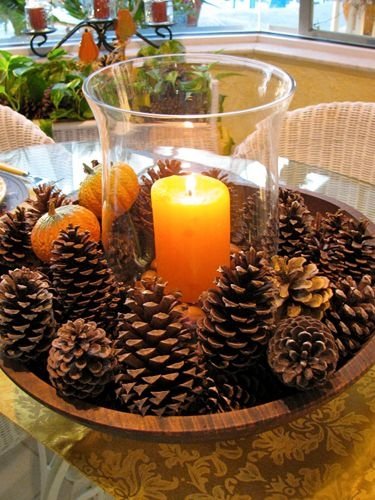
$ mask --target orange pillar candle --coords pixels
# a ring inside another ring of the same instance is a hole
[[[157,180],[152,186],[151,195],[154,228],[157,272],[162,278],[168,282],[168,290],[180,290],[183,300],[187,302],[196,302],[203,291],[212,287],[219,266],[229,264],[230,246],[230,198],[228,188],[224,183],[217,179],[195,173],[184,176],[171,176]]]

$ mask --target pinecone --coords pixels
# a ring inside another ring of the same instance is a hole
[[[67,196],[53,183],[44,183],[32,188],[35,196],[34,196],[26,200],[30,208],[27,210],[27,215],[31,225],[33,226],[39,218],[49,210],[49,204],[53,199],[55,208],[59,207],[63,205],[72,204],[72,200]]]
[[[53,297],[49,290],[50,284],[40,272],[24,268],[12,270],[7,274],[3,275],[0,284],[0,337],[1,347],[5,355],[10,358],[17,358],[22,361],[27,361],[38,358],[40,354],[48,349],[55,331],[55,323],[53,309]]]
[[[341,227],[331,234],[323,225],[321,240],[323,243],[320,255],[320,261],[319,266],[322,271],[333,283],[337,282],[338,278],[344,278],[351,275],[358,283],[364,274],[373,276],[375,272],[375,251],[374,236],[369,234],[367,230],[369,221],[365,220],[358,221],[352,218],[348,217],[340,211],[335,217],[340,217]]]
[[[108,53],[103,54],[98,60],[95,64],[94,62],[95,69],[99,69],[99,68],[108,66],[112,64],[126,60],[126,57],[123,45],[118,45],[115,49]]]
[[[319,274],[319,270],[316,265],[312,263],[308,263],[304,257],[293,257],[289,259],[285,257],[274,256],[272,261],[276,276],[276,281],[278,285],[277,295],[275,301],[277,309],[277,314],[279,318],[291,317],[292,318],[302,315],[312,316],[318,319],[322,318],[326,310],[330,305],[330,299],[332,296],[332,292],[328,278]]]
[[[252,240],[253,231],[256,226],[255,220],[256,208],[256,204],[255,195],[249,195],[243,203],[238,212],[233,214],[231,222],[231,242],[239,247],[242,251],[248,251]]]
[[[237,185],[237,189],[233,190],[236,196],[232,197],[231,191],[231,242],[236,245],[242,250],[247,251],[252,246],[258,250],[262,250],[265,258],[271,258],[276,252],[276,243],[278,239],[278,227],[277,220],[269,216],[265,228],[263,219],[265,202],[264,197],[269,195],[263,193],[258,189],[252,189],[252,193],[247,195],[240,206],[238,201],[243,197]],[[234,198],[234,202],[232,207],[232,198]],[[248,186],[245,192],[249,192]]]
[[[158,281],[144,283],[144,287],[133,288],[128,291],[128,298],[126,302],[130,312],[120,317],[117,337],[114,342],[120,371],[115,377],[116,394],[124,408],[132,413],[149,414],[163,416],[182,414],[201,391],[201,370],[192,340],[192,333],[181,320],[181,313],[174,309],[180,299],[178,294],[164,294],[165,284]]]
[[[113,274],[108,265],[101,248],[98,243],[91,240],[89,233],[80,231],[78,226],[69,225],[66,231],[61,231],[59,237],[54,243],[51,261],[51,268],[53,279],[53,285],[57,292],[63,313],[63,321],[81,318],[87,321],[95,321],[98,327],[105,328],[112,324],[117,313],[112,307],[113,298],[119,296],[119,290]]]
[[[106,254],[111,268],[119,280],[130,283],[134,280],[134,276],[139,275],[144,269],[145,265],[151,261],[154,252],[153,245],[153,237],[151,242],[150,234],[146,231],[142,231],[142,226],[138,226],[138,238],[139,246],[135,243],[133,226],[129,218],[129,213],[125,213],[114,220],[109,236],[108,247]],[[143,250],[143,255],[138,255],[139,248]]]
[[[217,289],[212,289],[202,296],[202,307],[207,316],[198,321],[198,339],[204,357],[211,366],[220,370],[224,369],[233,372],[253,364],[264,352],[272,331],[273,323],[273,303],[274,287],[272,277],[272,273],[261,252],[256,252],[253,247],[247,252],[233,253],[230,267],[219,268],[220,276],[217,281]]]
[[[202,377],[202,388],[200,393],[196,395],[189,407],[187,409],[186,414],[191,415],[200,415],[220,413],[232,410],[230,398],[227,398],[225,391],[221,392],[214,379],[208,376],[205,371]],[[232,386],[229,390],[233,390]]]
[[[230,409],[235,410],[246,408],[255,405],[257,398],[257,393],[259,389],[259,379],[253,376],[250,370],[244,370],[236,373],[226,372],[222,370],[213,374],[213,378],[221,396],[226,398]]]
[[[20,108],[19,108],[18,112],[20,113],[30,120],[37,118],[39,106],[41,104],[28,96],[24,96],[21,102]]]
[[[178,160],[167,160],[158,160],[156,166],[149,168],[141,178],[140,192],[130,212],[134,222],[138,227],[143,228],[150,233],[153,234],[153,222],[151,202],[151,189],[153,184],[156,180],[174,175],[178,175],[181,174],[181,162]]]
[[[51,113],[54,109],[54,105],[52,101],[51,94],[52,96],[52,88],[50,87],[44,90],[42,98],[38,106],[37,114],[36,114],[35,118],[43,119],[44,118],[50,118]]]
[[[331,302],[331,309],[327,310],[325,321],[324,321],[334,336],[338,347],[341,360],[347,359],[353,356],[375,331],[375,288],[370,275],[364,275],[357,285],[352,277],[343,278],[339,279],[337,285],[333,290],[333,296]]]
[[[91,399],[102,393],[107,385],[112,379],[116,361],[111,343],[104,330],[98,327],[95,322],[85,322],[82,318],[74,321],[69,321],[60,327],[49,351],[47,367],[51,383],[56,388],[58,395],[80,399]]]
[[[285,385],[302,390],[306,390],[318,386],[324,385],[336,370],[339,354],[334,338],[327,327],[320,321],[307,316],[300,316],[292,319],[285,319],[278,324],[274,335],[269,342],[268,351],[268,362],[271,368]]]
[[[31,226],[27,216],[25,208],[21,207],[17,207],[14,212],[7,212],[2,218],[0,222],[0,269],[4,271],[25,265],[27,266],[35,264],[37,260],[32,250],[30,235],[31,231]]]
[[[320,216],[319,222],[316,226],[319,231],[323,234],[325,238],[332,236],[337,236],[338,232],[344,229],[348,228],[350,218],[347,213],[340,209],[333,213],[325,213],[324,216]]]
[[[312,231],[312,217],[310,212],[306,206],[303,198],[299,193],[282,187],[279,191],[279,247],[278,254],[282,256],[293,257],[306,255],[307,251],[308,243],[311,237]]]

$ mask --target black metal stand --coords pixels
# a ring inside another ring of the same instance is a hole
[[[102,46],[110,52],[114,50],[115,46],[107,40],[107,31],[114,28],[115,19],[109,18],[107,19],[85,19],[72,28],[53,48],[55,49],[61,46],[77,32],[80,28],[87,27],[91,28],[97,33],[97,44],[99,48]],[[48,34],[55,32],[56,28],[49,28],[39,31],[24,31],[24,33],[31,36],[30,45],[32,52],[39,57],[43,57],[46,55],[46,51],[41,52],[35,47],[35,41],[41,36],[42,40],[36,43],[37,47],[40,47],[47,42]],[[167,35],[171,41],[172,39],[172,31],[170,28],[172,24],[150,24],[147,26],[154,28],[156,34],[161,37],[165,38]],[[152,41],[138,31],[134,34],[153,47],[158,48],[158,44]],[[167,30],[168,35],[161,32],[161,30]]]
[[[172,33],[171,26],[173,26],[173,24],[171,23],[166,23],[160,24],[162,23],[154,24],[149,23],[146,25],[154,29],[156,34],[161,37],[165,38],[167,35],[162,33],[161,30],[166,30],[168,34],[169,40],[172,40]]]
[[[103,45],[106,50],[110,51],[114,50],[114,46],[110,43],[107,40],[106,34],[109,29],[114,27],[114,19],[109,18],[104,20],[92,19],[86,19],[77,24],[72,30],[70,30],[54,48],[58,48],[76,33],[80,28],[85,27],[90,27],[96,32],[97,36],[97,44],[99,48]]]
[[[41,57],[45,56],[46,52],[45,51],[41,52],[38,52],[38,49],[35,47],[34,42],[36,43],[37,47],[41,47],[42,46],[47,42],[48,34],[50,34],[56,31],[56,29],[51,27],[39,31],[33,30],[26,30],[22,32],[27,35],[31,36],[30,43],[30,47],[32,52],[36,55],[40,57]]]

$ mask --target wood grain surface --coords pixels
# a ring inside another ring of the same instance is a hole
[[[206,440],[232,439],[267,430],[302,416],[331,399],[346,389],[356,381],[375,364],[375,336],[374,334],[355,356],[334,374],[325,388],[296,393],[291,396],[247,409],[217,414],[199,416],[169,417],[142,416],[91,405],[87,403],[67,401],[57,396],[54,388],[27,370],[18,362],[0,358],[0,366],[10,379],[23,390],[42,404],[59,413],[96,429],[119,433],[130,438],[144,440],[154,440],[160,442],[190,442]],[[358,211],[334,200],[304,192],[306,203],[312,212],[334,212],[340,207],[357,219],[364,218]],[[375,235],[375,224],[369,223],[369,232]]]

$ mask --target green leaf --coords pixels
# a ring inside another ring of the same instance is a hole
[[[58,59],[62,57],[67,55],[67,54],[66,50],[61,47],[55,49],[53,49],[48,53],[47,57],[49,61],[57,60]]]

